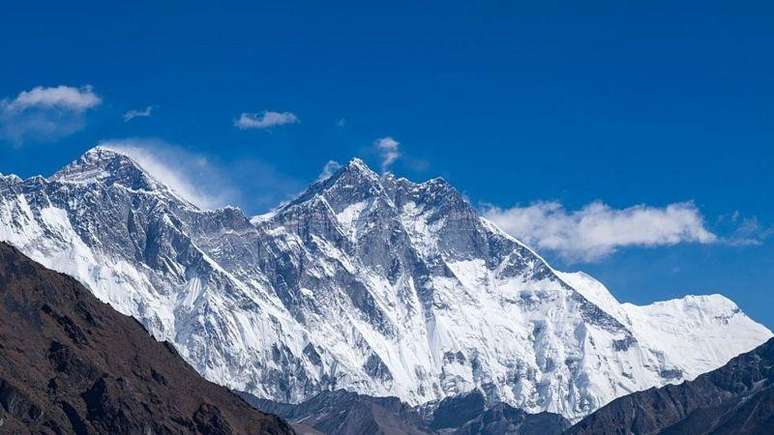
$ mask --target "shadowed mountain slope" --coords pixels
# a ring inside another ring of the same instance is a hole
[[[394,397],[372,397],[342,390],[322,393],[300,404],[285,404],[257,398],[246,393],[239,394],[258,409],[279,415],[293,423],[298,433],[311,435],[324,434],[349,435],[372,434],[395,435],[428,435],[435,434],[458,435],[546,435],[559,434],[571,424],[560,415],[551,413],[530,414],[503,403],[488,406],[481,391],[475,391],[413,408]]]
[[[696,379],[679,385],[670,385],[636,393],[617,399],[581,421],[570,430],[570,434],[619,434],[624,433],[647,434],[774,434],[774,338],[756,349],[735,358],[721,368],[700,376]]]
[[[155,341],[137,321],[119,313],[97,299],[73,278],[48,270],[24,256],[14,248],[0,241],[0,433],[94,434],[99,433],[132,434],[292,434],[292,429],[278,417],[256,411],[228,390],[204,380],[176,352],[170,344]]]

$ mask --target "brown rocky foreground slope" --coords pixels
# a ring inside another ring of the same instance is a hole
[[[583,435],[652,434],[705,434],[726,435],[753,434],[767,435],[774,434],[774,337],[767,342],[750,352],[735,357],[723,367],[704,374],[694,380],[661,388],[653,388],[616,399],[573,426],[567,433]]]
[[[214,434],[291,434],[292,430],[281,418],[256,411],[229,391],[203,379],[167,344],[155,341],[138,322],[117,312],[99,300],[72,278],[46,269],[0,241],[0,433],[153,434],[199,433]]]

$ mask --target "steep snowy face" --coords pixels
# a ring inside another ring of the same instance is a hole
[[[106,185],[119,184],[129,189],[150,191],[164,188],[133,161],[122,153],[116,152],[104,147],[97,147],[90,150],[77,160],[64,167],[50,178],[50,180],[66,183],[75,183],[88,184],[100,182]]]
[[[371,395],[395,395],[413,405],[480,388],[490,401],[500,400],[532,412],[551,411],[576,419],[625,393],[690,378],[760,344],[772,334],[739,311],[731,302],[719,297],[694,297],[642,307],[619,303],[602,284],[587,275],[555,272],[541,257],[479,216],[457,191],[441,178],[417,184],[390,174],[378,175],[357,159],[272,213],[249,220],[239,209],[201,210],[185,201],[122,153],[97,147],[50,178],[0,177],[0,237],[48,267],[73,275],[105,301],[140,320],[157,338],[171,341],[200,373],[216,382],[274,400],[298,402],[322,390],[344,388]]]

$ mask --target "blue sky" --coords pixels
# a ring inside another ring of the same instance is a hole
[[[131,5],[45,4],[6,6],[0,20],[0,172],[46,176],[97,143],[108,140],[138,147],[183,172],[215,202],[232,202],[251,213],[264,211],[316,179],[328,161],[344,162],[357,155],[379,170],[389,150],[397,155],[387,169],[416,181],[441,175],[514,232],[530,229],[531,244],[560,269],[584,269],[603,281],[622,300],[641,303],[693,293],[723,292],[752,316],[774,328],[774,204],[770,198],[774,187],[774,6],[769,2],[649,2],[648,6],[614,2],[582,2],[529,6],[512,2],[465,2],[392,2],[380,4],[303,2],[232,5],[229,10],[198,2],[143,2]],[[74,91],[81,105],[47,106],[32,96],[52,97],[54,89]],[[387,137],[398,144],[384,149],[376,144]],[[590,219],[594,236],[585,230]]]

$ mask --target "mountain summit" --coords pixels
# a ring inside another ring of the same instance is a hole
[[[77,160],[72,162],[50,177],[49,181],[69,183],[90,183],[101,182],[108,185],[119,184],[130,189],[154,190],[162,187],[150,174],[143,169],[128,155],[107,147],[99,146],[88,151]]]
[[[772,333],[750,319],[723,296],[693,297],[643,307],[619,303],[602,284],[587,275],[556,272],[540,256],[481,217],[453,187],[440,178],[417,184],[390,174],[380,175],[356,159],[311,186],[294,200],[252,221],[237,209],[203,210],[189,205],[125,155],[97,147],[49,179],[0,178],[0,238],[46,266],[74,276],[102,300],[141,321],[156,338],[170,341],[203,376],[225,386],[277,401],[299,402],[320,392],[343,388],[375,396],[392,395],[414,405],[478,389],[489,402],[502,401],[530,412],[551,411],[576,420],[623,394],[695,377],[766,341]]]
[[[72,162],[47,179],[51,182],[71,184],[87,184],[100,183],[110,186],[117,185],[132,190],[141,190],[147,192],[154,192],[168,196],[174,196],[177,201],[184,203],[189,207],[196,207],[178,195],[170,187],[163,184],[138,162],[134,160],[130,153],[126,152],[119,148],[101,145],[89,150],[78,159]]]

